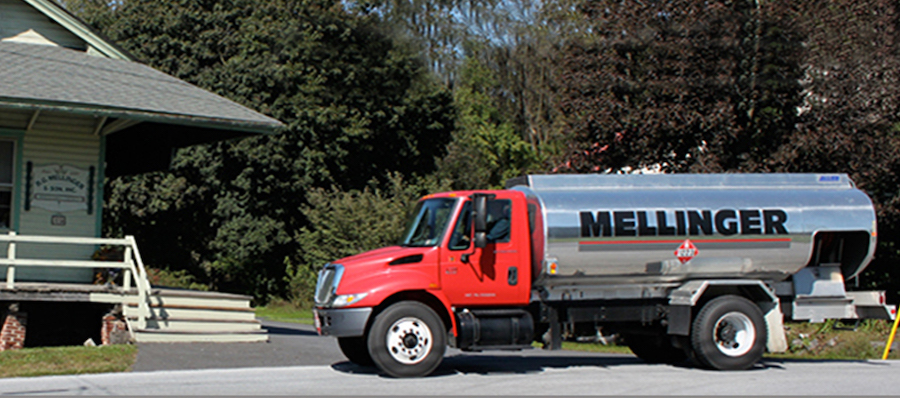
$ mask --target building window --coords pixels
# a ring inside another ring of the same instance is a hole
[[[15,145],[13,141],[8,141],[0,140],[0,229],[10,229],[12,224],[12,210],[14,182],[14,152]]]

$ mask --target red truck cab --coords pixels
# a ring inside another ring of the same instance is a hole
[[[529,304],[531,293],[531,231],[525,195],[517,190],[471,192],[467,191],[440,193],[422,198],[413,211],[399,245],[379,249],[340,259],[326,265],[320,274],[316,292],[315,326],[320,334],[338,337],[339,345],[351,361],[366,365],[374,363],[388,374],[399,376],[427,373],[439,364],[446,345],[473,344],[474,337],[459,339],[459,323],[473,321],[459,314],[489,307],[493,310],[508,308],[516,312],[513,317],[528,317],[522,336],[511,345],[520,347],[530,344],[531,318],[521,309]]]

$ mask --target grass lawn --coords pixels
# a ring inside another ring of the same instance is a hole
[[[864,320],[857,325],[853,324],[844,324],[832,320],[817,324],[798,322],[786,323],[786,335],[789,348],[786,353],[766,354],[771,358],[825,359],[840,360],[852,360],[881,359],[893,322],[885,320]],[[887,359],[900,359],[900,350],[892,349]],[[898,341],[895,337],[895,348]]]
[[[273,321],[306,324],[314,324],[312,309],[299,308],[286,301],[271,301],[268,305],[255,308],[255,313],[257,317]]]
[[[137,354],[137,347],[133,345],[114,345],[112,346],[86,347],[78,346],[27,348],[18,350],[11,350],[0,352],[0,378],[37,376],[121,372],[129,371],[135,362]]]
[[[586,342],[582,342],[562,341],[562,349],[564,350],[585,352],[600,353],[633,354],[627,346],[614,344],[615,343],[606,344]],[[542,344],[536,342],[531,345],[537,349],[541,349]]]
[[[0,352],[0,378],[100,373],[121,372],[129,372],[136,360],[138,350],[136,345],[121,345],[88,347],[80,346],[47,347],[29,348]],[[296,308],[287,303],[276,303],[263,307],[257,307],[256,312],[257,316],[275,321],[313,324],[312,310]]]

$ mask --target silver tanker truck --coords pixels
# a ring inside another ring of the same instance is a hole
[[[422,376],[437,368],[447,345],[470,351],[530,348],[532,340],[543,342],[548,349],[560,348],[562,339],[596,335],[598,328],[619,333],[637,356],[649,362],[674,363],[690,358],[700,366],[721,370],[748,369],[765,353],[786,350],[783,320],[823,321],[827,319],[892,318],[896,307],[886,305],[884,292],[848,292],[845,286],[871,262],[877,241],[875,212],[871,200],[844,174],[713,174],[705,175],[532,175],[509,181],[507,190],[447,192],[423,197],[414,210],[400,244],[328,263],[320,273],[316,294],[316,318],[319,334],[336,336],[343,352],[354,363],[376,366],[391,376]]]

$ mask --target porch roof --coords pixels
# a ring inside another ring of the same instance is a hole
[[[274,134],[284,126],[281,122],[225,98],[139,63],[91,55],[78,51],[50,45],[39,45],[0,41],[0,108],[12,112],[31,112],[35,118],[43,111],[63,112],[95,117],[99,120],[95,133],[107,137],[106,175],[110,177],[165,169],[169,167],[173,149],[256,134]]]
[[[250,133],[274,133],[283,123],[229,100],[139,63],[89,55],[85,53],[55,46],[0,42],[0,107],[39,110],[56,110],[119,119],[129,119],[141,122],[153,122],[229,130]]]

